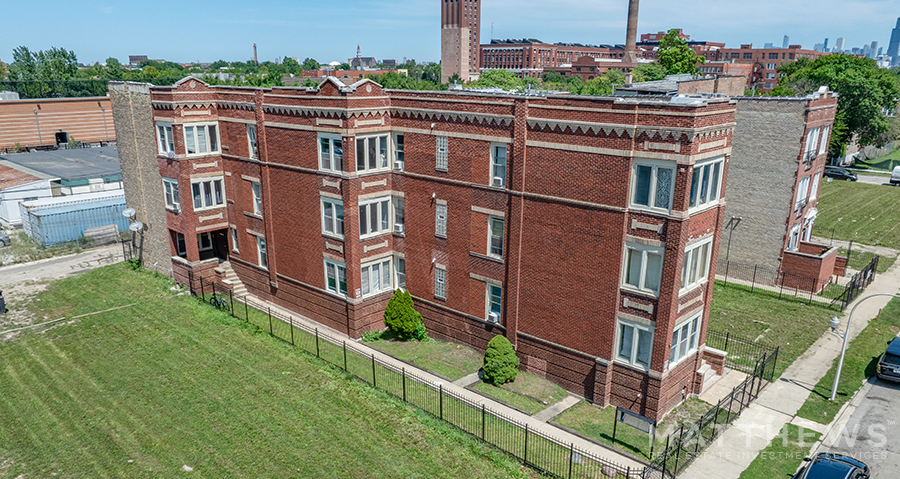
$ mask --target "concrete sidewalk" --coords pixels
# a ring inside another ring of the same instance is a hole
[[[484,404],[490,410],[512,419],[523,425],[527,424],[530,431],[537,431],[546,436],[556,439],[560,445],[573,445],[580,450],[633,471],[643,470],[644,464],[546,423],[542,415],[530,416],[466,389],[463,385],[449,382],[430,373],[394,358],[368,346],[364,342],[351,339],[346,335],[268,301],[264,302],[249,294],[248,304],[259,309],[271,308],[273,312],[277,311],[281,315],[292,318],[295,324],[304,324],[308,329],[317,328],[321,338],[329,338],[333,343],[340,344],[344,341],[355,342],[355,349],[361,350],[367,355],[374,355],[379,362],[393,366],[398,371],[404,368],[408,371],[412,371],[419,377],[434,385],[441,384],[443,389],[478,405]],[[562,401],[569,407],[578,403],[570,399]],[[554,410],[554,416],[562,411]],[[457,383],[465,382],[461,380]]]
[[[787,422],[792,422],[799,408],[803,405],[813,388],[829,370],[835,358],[839,357],[843,339],[828,331],[802,355],[791,364],[778,380],[769,386],[744,412],[679,478],[690,479],[704,479],[714,477],[718,479],[737,479]],[[900,263],[895,263],[888,271],[877,276],[873,282],[846,310],[841,319],[840,332],[845,328],[851,311],[863,299],[872,294],[881,293],[897,294],[900,287]],[[856,310],[850,330],[850,340],[856,337],[890,300],[889,296],[871,298],[861,304]]]

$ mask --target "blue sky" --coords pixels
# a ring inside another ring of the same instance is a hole
[[[258,45],[260,62],[286,56],[313,57],[321,62],[346,61],[360,44],[364,56],[438,61],[440,54],[440,23],[439,0],[347,0],[341,1],[223,0],[215,2],[158,0],[153,2],[84,0],[69,1],[49,0],[37,2],[11,0],[3,3],[4,19],[0,34],[0,60],[11,62],[13,49],[22,44],[34,50],[56,46],[74,50],[81,62],[102,61],[111,56],[125,62],[131,53],[178,62],[250,59],[254,42]],[[681,27],[695,39],[725,42],[731,48],[747,42],[760,47],[768,41],[780,46],[786,33],[793,43],[809,48],[828,37],[830,47],[839,36],[845,37],[845,48],[875,41],[886,48],[900,11],[900,0],[755,0],[696,0],[686,1],[641,0],[639,34]],[[627,1],[543,0],[482,0],[482,39],[490,39],[492,22],[495,38],[532,37],[548,42],[623,43]]]

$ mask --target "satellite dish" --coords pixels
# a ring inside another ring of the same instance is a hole
[[[124,217],[130,218],[134,217],[136,213],[136,210],[132,208],[128,208],[124,210],[123,209],[122,213]]]
[[[168,151],[166,156],[167,156],[168,159],[172,159],[176,156],[175,155],[174,151],[170,151],[172,150]]]
[[[129,228],[132,231],[137,232],[142,230],[144,225],[140,222],[135,222],[130,225]]]

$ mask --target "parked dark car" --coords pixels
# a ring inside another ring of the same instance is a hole
[[[857,181],[858,178],[856,173],[848,170],[844,168],[834,167],[826,167],[824,171],[824,176],[828,177],[841,180],[852,181]]]
[[[10,246],[11,242],[10,236],[2,232],[0,232],[0,246]]]
[[[895,338],[888,343],[887,349],[879,360],[876,371],[878,378],[885,380],[900,382],[900,338]]]
[[[803,460],[811,462],[798,472],[792,479],[865,479],[869,478],[869,469],[866,464],[851,457],[829,453],[820,453],[812,459],[806,458]]]

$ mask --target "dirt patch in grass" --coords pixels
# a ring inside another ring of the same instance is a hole
[[[50,318],[46,316],[39,316],[31,312],[27,307],[30,302],[36,299],[34,297],[47,288],[47,282],[28,281],[5,287],[7,288],[3,290],[3,296],[6,302],[7,313],[0,315],[0,331],[4,331],[30,325],[55,318]],[[0,337],[0,342],[5,338]]]

